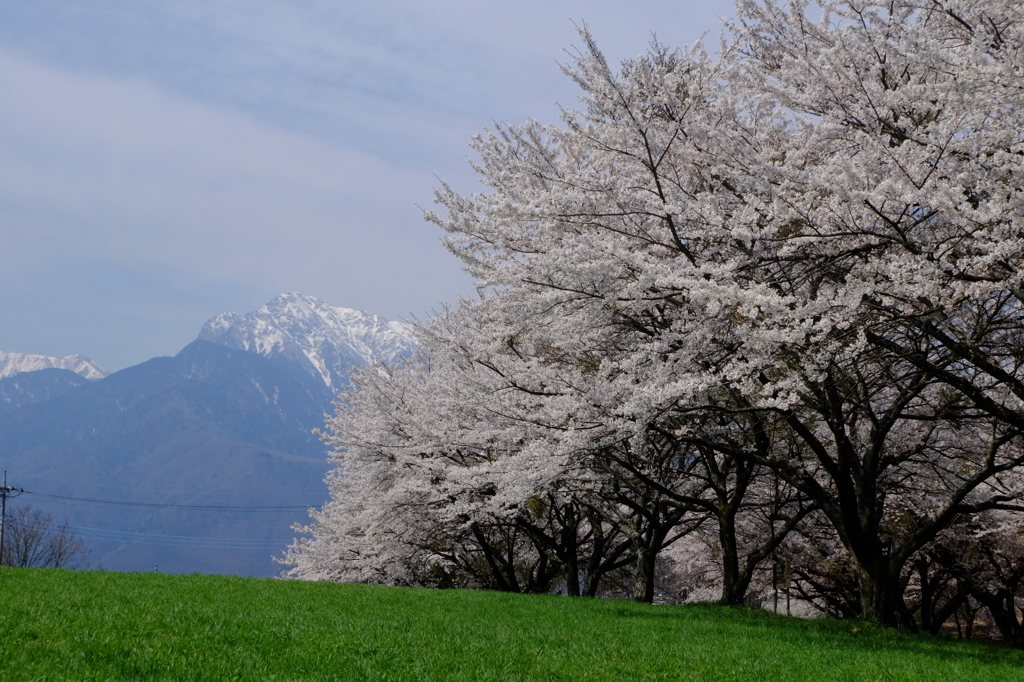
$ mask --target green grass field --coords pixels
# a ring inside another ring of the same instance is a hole
[[[709,606],[650,606],[625,602],[463,591],[438,591],[205,576],[183,576],[0,568],[0,680],[566,680],[1024,680],[1024,652],[887,631],[861,623],[788,619],[756,611]]]

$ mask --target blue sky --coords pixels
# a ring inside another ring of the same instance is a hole
[[[285,290],[311,294],[330,304],[361,309],[395,319],[427,315],[441,304],[472,293],[471,283],[421,214],[440,178],[467,192],[477,188],[467,162],[470,135],[495,121],[556,120],[559,106],[575,106],[576,88],[558,69],[577,39],[574,23],[586,23],[611,62],[643,53],[653,33],[667,45],[688,45],[705,35],[715,45],[722,17],[732,15],[732,0],[538,1],[507,3],[460,0],[297,1],[221,0],[0,0],[0,323],[0,351],[53,355],[84,354],[112,370],[179,351],[211,316],[227,311],[248,312]]]

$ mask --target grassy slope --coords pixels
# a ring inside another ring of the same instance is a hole
[[[883,631],[865,624],[793,620],[752,611],[711,606],[657,607],[623,602],[523,596],[481,592],[416,590],[222,577],[0,569],[0,679],[9,680],[122,679],[211,680],[634,680],[655,679],[746,680],[1024,680],[1024,652]]]

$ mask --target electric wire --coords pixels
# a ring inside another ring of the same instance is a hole
[[[277,505],[255,506],[207,505],[193,505],[154,503],[106,500],[55,495],[25,490],[25,494],[57,500],[83,503],[167,509],[180,509],[189,510],[258,513],[272,513],[306,511],[318,505]]]
[[[279,549],[294,542],[295,538],[216,538],[192,536],[168,535],[102,529],[62,524],[55,529],[51,524],[8,520],[9,524],[31,532],[46,533],[64,530],[71,531],[79,539],[131,544],[141,544],[188,548],[246,550],[268,550]]]
[[[281,538],[222,538],[145,533],[59,524],[56,529],[66,529],[73,532],[79,539],[130,544],[139,544],[199,549],[254,550],[262,551],[280,549],[295,541],[295,537]],[[67,496],[24,490],[24,494],[63,502],[176,510],[215,512],[254,513],[282,513],[307,512],[316,505],[265,505],[261,506],[205,505],[191,505],[108,500]],[[12,525],[21,525],[25,530],[45,533],[53,531],[55,526],[24,520],[15,520],[8,516],[7,522]]]

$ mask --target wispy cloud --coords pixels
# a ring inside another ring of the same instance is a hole
[[[575,37],[571,19],[588,22],[613,59],[642,53],[653,27],[664,42],[691,42],[731,10],[731,2],[721,1],[629,3],[612,1],[503,3],[473,1],[348,3],[321,0],[293,3],[238,0],[141,3],[133,0],[0,2],[0,92],[0,220],[5,248],[0,251],[0,350],[62,354],[81,351],[115,367],[179,349],[208,317],[227,308],[247,309],[284,290],[306,291],[337,305],[360,307],[391,317],[419,314],[472,290],[457,261],[442,249],[437,232],[422,222],[418,205],[428,205],[438,176],[471,190],[473,179],[465,164],[469,136],[492,120],[554,119],[556,101],[572,106],[576,92],[556,67]]]
[[[85,260],[111,270],[111,264],[126,263],[140,269],[178,270],[181,280],[167,285],[187,291],[204,288],[221,280],[257,282],[262,296],[289,289],[300,289],[393,316],[422,311],[470,289],[428,226],[423,224],[415,202],[428,203],[435,180],[430,174],[403,169],[363,152],[348,150],[175,98],[143,84],[72,75],[20,61],[0,52],[0,86],[13,104],[0,112],[0,209],[10,225],[0,278],[5,284],[68,269]],[[126,281],[123,296],[132,297],[132,285]]]

